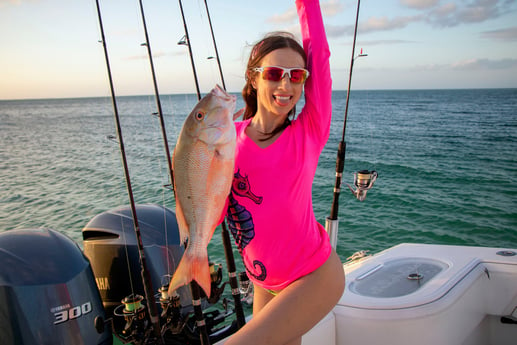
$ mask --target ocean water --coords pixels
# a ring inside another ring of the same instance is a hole
[[[352,91],[346,126],[346,158],[339,212],[338,253],[343,260],[358,250],[379,251],[400,243],[408,242],[517,248],[517,89],[473,89],[460,90]],[[47,227],[64,233],[82,245],[81,229],[94,215],[129,203],[118,144],[109,138],[115,131],[112,106],[109,98],[59,99],[0,101],[0,232],[13,229]],[[137,203],[155,203],[174,208],[172,192],[161,187],[168,182],[167,168],[158,118],[151,115],[156,109],[154,96],[130,96],[117,99],[133,192]],[[333,97],[333,120],[330,139],[321,156],[313,191],[315,213],[322,225],[330,212],[335,176],[336,150],[343,131],[346,91],[335,91]],[[161,98],[171,153],[184,119],[196,102],[196,95],[166,95]],[[365,169],[378,171],[379,178],[364,202],[357,201],[344,184],[353,184],[353,172]],[[220,236],[217,231],[208,249],[213,261],[225,262]]]

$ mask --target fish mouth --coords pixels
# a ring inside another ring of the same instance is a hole
[[[212,90],[211,92],[215,95],[214,96],[221,98],[226,101],[231,102],[235,102],[237,97],[226,92],[220,85],[216,84],[216,85]]]

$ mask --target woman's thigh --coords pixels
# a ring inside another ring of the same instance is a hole
[[[272,300],[275,296],[268,290],[261,287],[257,285],[254,285],[254,288],[253,293],[254,291],[253,300],[253,315],[257,315],[264,307],[264,306]]]
[[[331,310],[342,295],[344,287],[344,272],[340,259],[333,250],[331,256],[323,265],[313,272],[297,280],[274,296],[264,289],[258,287],[255,293],[254,304],[257,303],[252,320],[228,341],[229,344],[284,344],[299,343],[301,336],[309,330]]]

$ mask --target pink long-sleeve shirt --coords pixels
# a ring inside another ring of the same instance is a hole
[[[254,283],[267,289],[280,290],[299,278],[313,271],[322,265],[330,255],[331,248],[327,234],[323,226],[316,221],[312,205],[312,185],[319,157],[329,135],[332,108],[331,103],[331,80],[329,62],[330,54],[322,19],[318,0],[297,0],[296,4],[301,26],[304,49],[307,53],[310,76],[305,83],[305,104],[301,112],[271,145],[262,149],[246,135],[245,130],[251,119],[236,123],[237,137],[235,174],[227,215],[228,224],[240,251],[249,276]]]

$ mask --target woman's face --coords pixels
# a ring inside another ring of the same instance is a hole
[[[289,112],[295,105],[301,96],[303,87],[303,83],[291,83],[287,74],[279,81],[272,81],[263,79],[261,73],[257,73],[252,81],[253,85],[257,91],[257,100],[258,108],[257,113],[261,113],[264,115],[273,115],[286,117]],[[289,68],[305,68],[303,57],[295,51],[289,48],[282,48],[273,51],[265,56],[262,60],[259,67],[274,66]]]

